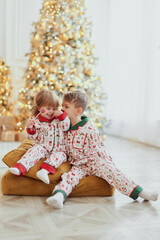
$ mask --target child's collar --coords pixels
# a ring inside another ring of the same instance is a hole
[[[81,121],[76,124],[72,127],[71,126],[69,130],[77,130],[80,126],[84,126],[88,121],[88,117],[84,116],[82,116],[81,119]]]
[[[40,122],[48,122],[49,123],[51,122],[56,118],[54,117],[50,119],[45,118],[40,115],[36,118],[39,119]]]

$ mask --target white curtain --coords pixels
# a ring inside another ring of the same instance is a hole
[[[93,14],[93,32],[101,32],[94,37],[98,46],[98,53],[101,59],[101,64],[100,68],[103,78],[104,88],[108,95],[108,102],[106,108],[111,124],[108,133],[114,135],[142,142],[160,147],[160,0],[125,0],[95,1],[99,10],[98,1],[104,4],[101,7],[101,13],[99,12],[99,17]],[[88,0],[90,7],[89,12],[94,11],[91,6],[93,0]],[[105,7],[108,11],[103,11]]]

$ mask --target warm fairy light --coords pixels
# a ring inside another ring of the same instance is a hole
[[[34,38],[36,39],[34,40],[38,40],[40,37],[37,33]]]
[[[13,110],[13,106],[11,98],[11,90],[12,92],[11,80],[9,76],[10,72],[10,70],[8,66],[7,67],[4,61],[0,59],[0,112],[2,117],[4,114],[4,116],[8,115],[8,116],[12,115]]]
[[[20,103],[18,119],[21,124],[20,128],[24,129],[26,120],[30,115],[30,110],[33,105],[33,98],[36,92],[43,88],[47,88],[56,91],[60,97],[66,91],[73,91],[78,88],[80,88],[88,93],[90,100],[90,107],[87,113],[100,129],[100,131],[107,121],[102,111],[101,104],[106,100],[102,92],[101,80],[100,76],[96,76],[95,65],[96,60],[95,55],[95,47],[91,42],[91,23],[87,20],[86,13],[86,8],[84,4],[84,0],[44,0],[42,8],[40,12],[40,18],[39,22],[34,23],[35,28],[33,33],[33,37],[31,40],[31,51],[29,55],[28,67],[27,68],[24,77],[26,80],[26,85],[19,93],[18,99]]]

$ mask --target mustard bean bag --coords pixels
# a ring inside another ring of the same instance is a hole
[[[50,196],[55,186],[60,182],[62,174],[69,171],[71,168],[69,162],[62,163],[56,170],[56,174],[49,174],[50,184],[46,184],[42,182],[38,177],[37,179],[36,173],[40,168],[41,163],[46,159],[41,159],[27,172],[25,176],[21,177],[18,177],[9,172],[9,170],[2,176],[1,183],[1,187],[3,195],[18,195],[41,196]],[[106,181],[98,177],[94,176],[89,176],[80,180],[79,184],[74,188],[72,192],[69,196],[113,196],[115,189],[110,186]],[[33,142],[31,140],[25,139],[17,149],[11,151],[4,156],[2,160],[8,167],[13,167],[26,151],[33,146]]]

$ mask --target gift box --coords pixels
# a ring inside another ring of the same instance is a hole
[[[1,140],[2,132],[10,131],[14,131],[15,129],[16,124],[15,119],[15,117],[13,116],[0,116],[0,138]]]
[[[12,142],[14,142],[16,139],[17,131],[2,131],[1,137],[1,141]]]
[[[23,132],[17,132],[15,140],[16,141],[22,142],[26,137],[26,132],[25,131]]]

